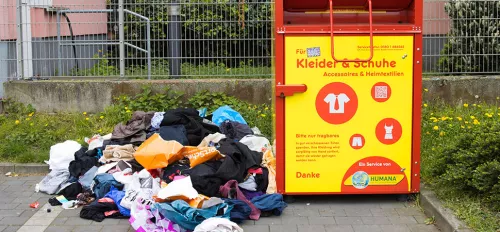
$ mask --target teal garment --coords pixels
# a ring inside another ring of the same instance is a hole
[[[177,200],[171,203],[156,203],[151,206],[151,211],[157,210],[165,217],[169,220],[177,224],[183,228],[189,230],[193,231],[197,225],[201,224],[205,220],[209,218],[216,217],[230,219],[230,212],[233,207],[225,203],[223,203],[204,209],[200,209],[192,208],[189,204],[182,200]]]

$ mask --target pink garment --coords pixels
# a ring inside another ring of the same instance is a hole
[[[219,190],[223,197],[224,197],[228,198],[229,194],[231,188],[235,188],[236,192],[236,199],[240,200],[246,203],[251,209],[251,213],[249,217],[250,219],[257,220],[259,219],[261,211],[254,206],[245,196],[240,190],[238,186],[238,182],[235,180],[229,180],[225,185],[220,187]]]

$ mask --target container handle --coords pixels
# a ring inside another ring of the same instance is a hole
[[[368,0],[369,10],[369,20],[370,40],[370,55],[368,59],[360,60],[362,59],[356,58],[353,60],[349,60],[346,58],[342,60],[340,60],[335,57],[334,50],[334,42],[333,21],[333,0],[329,0],[330,12],[330,25],[331,45],[331,55],[334,61],[339,62],[367,62],[371,60],[372,60],[374,54],[373,37],[373,31],[372,4],[372,0]]]

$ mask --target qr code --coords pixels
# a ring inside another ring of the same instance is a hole
[[[321,55],[320,48],[321,47],[315,47],[311,48],[307,48],[307,56],[310,57],[319,57]]]
[[[375,98],[379,99],[383,99],[387,98],[388,91],[387,86],[375,86]]]

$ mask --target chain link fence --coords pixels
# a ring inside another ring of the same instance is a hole
[[[273,0],[65,0],[0,0],[0,81],[10,78],[45,78],[66,77],[82,79],[89,78],[147,78],[156,79],[179,78],[272,78],[273,44]],[[424,6],[424,73],[433,75],[456,74],[500,74],[500,0],[426,0]]]

